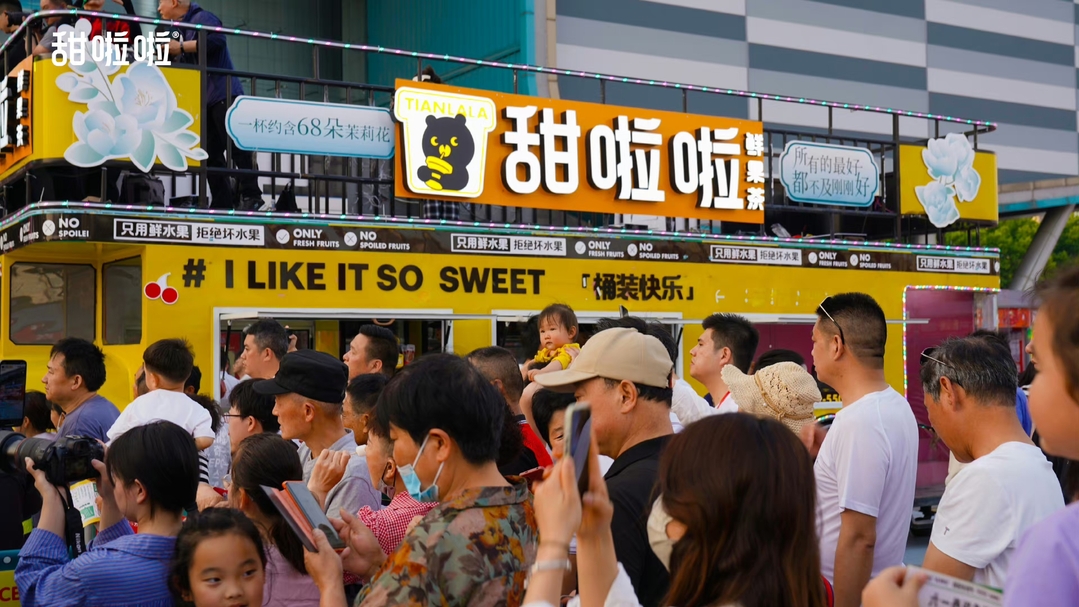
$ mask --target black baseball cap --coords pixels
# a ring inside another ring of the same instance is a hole
[[[312,400],[328,403],[343,403],[348,379],[348,368],[343,362],[328,354],[312,350],[299,350],[285,355],[281,360],[279,370],[273,379],[257,381],[253,386],[256,392],[266,395],[276,395],[294,393]]]

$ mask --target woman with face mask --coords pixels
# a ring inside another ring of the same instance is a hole
[[[266,554],[266,570],[264,588],[264,606],[282,606],[317,607],[319,603],[319,590],[305,568],[302,543],[260,486],[280,488],[285,481],[302,481],[303,472],[295,447],[275,433],[260,433],[247,437],[241,442],[233,460],[229,493],[229,506],[240,510],[252,520],[261,533]]]
[[[515,607],[521,604],[525,578],[536,551],[535,517],[527,482],[518,478],[505,479],[496,465],[504,419],[508,409],[502,396],[467,360],[448,354],[433,354],[422,357],[399,372],[383,390],[376,405],[376,425],[387,428],[395,462],[402,464],[397,470],[402,488],[420,503],[439,503],[406,533],[401,546],[387,556],[370,530],[348,513],[341,511],[343,521],[332,521],[348,547],[338,557],[319,530],[315,534],[318,551],[305,553],[306,565],[322,591],[322,607],[345,606],[346,600],[341,579],[342,568],[368,581],[358,598],[358,605],[438,604],[443,605],[502,604]]]
[[[673,438],[660,459],[659,495],[648,517],[647,528],[652,550],[670,571],[670,590],[662,604],[684,607],[825,607],[829,602],[820,569],[818,542],[815,527],[815,487],[811,459],[798,437],[779,422],[739,413],[705,418],[689,426]],[[590,491],[579,497],[573,464],[567,457],[555,464],[549,479],[537,488],[535,502],[540,531],[540,547],[529,583],[525,606],[558,605],[561,576],[551,572],[566,555],[562,547],[577,530],[580,604],[639,605],[628,577],[616,560],[610,528],[612,509],[600,471],[593,441]]]

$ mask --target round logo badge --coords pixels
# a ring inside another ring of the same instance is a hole
[[[289,242],[290,238],[289,233],[287,229],[279,229],[276,233],[276,240],[281,244],[285,244]]]
[[[357,235],[353,232],[346,232],[343,239],[346,246],[351,247],[356,245],[358,240]]]
[[[627,247],[627,252],[629,256],[634,257],[637,255],[638,250],[636,245],[632,243],[630,243]]]
[[[587,244],[583,241],[577,241],[575,245],[575,251],[579,254],[583,255],[587,249]]]
[[[850,265],[853,266],[857,266],[859,262],[858,255],[856,254],[852,254],[850,258]]]
[[[55,223],[51,220],[44,220],[42,227],[42,233],[46,236],[52,236],[56,232],[56,228]]]
[[[816,264],[818,259],[817,254],[814,252],[810,252],[808,256],[809,262],[812,264]]]

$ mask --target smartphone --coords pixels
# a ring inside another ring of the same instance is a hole
[[[521,477],[529,481],[539,481],[543,480],[544,468],[542,467],[537,467],[532,469],[525,471],[520,474]]]
[[[310,529],[305,527],[306,521],[303,520],[303,515],[292,510],[293,505],[287,496],[286,497],[282,491],[263,485],[261,487],[281,515],[286,521],[300,540],[305,549],[311,552],[317,552],[317,548],[310,533]]]
[[[345,545],[338,535],[318,502],[303,481],[285,481],[284,487],[313,528],[321,529],[325,534],[331,546],[336,550],[343,550]]]
[[[21,360],[5,360],[0,362],[0,427],[7,428],[15,426],[21,426],[24,416],[26,389],[27,363]]]
[[[564,426],[566,430],[565,447],[565,453],[570,454],[574,461],[579,490],[582,496],[587,492],[590,484],[588,463],[590,454],[591,440],[591,413],[590,406],[586,403],[578,402],[571,405],[566,409]]]

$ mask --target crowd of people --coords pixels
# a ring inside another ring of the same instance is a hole
[[[97,461],[101,531],[83,555],[68,557],[62,493],[27,461],[42,506],[23,548],[15,575],[24,605],[532,605],[714,605],[747,607],[914,606],[925,575],[903,567],[917,475],[919,433],[910,404],[884,380],[887,322],[879,305],[865,293],[844,293],[823,300],[812,333],[812,370],[793,351],[769,351],[755,358],[760,336],[748,320],[728,313],[709,316],[691,358],[690,375],[709,389],[704,399],[675,374],[676,340],[665,327],[632,316],[603,320],[586,340],[571,308],[554,304],[537,316],[539,349],[522,365],[510,350],[489,346],[466,354],[430,353],[398,369],[398,337],[386,327],[364,325],[340,360],[323,352],[297,349],[283,326],[266,318],[245,328],[239,376],[224,382],[220,404],[198,395],[202,379],[186,341],[166,338],[147,347],[133,387],[134,399],[121,411],[98,393],[106,379],[102,350],[80,339],[62,339],[52,350],[43,394],[29,395],[22,431],[94,437],[107,445],[104,461]],[[1029,409],[1010,350],[998,335],[983,331],[947,340],[919,355],[929,421],[955,460],[935,521],[923,568],[1003,590],[1006,605],[1074,605],[1079,599],[1078,514],[1046,455],[1079,459],[1079,328],[1070,312],[1079,304],[1079,268],[1062,271],[1042,288],[1031,354],[1039,371],[1029,384]],[[313,531],[314,550],[309,550],[264,489],[305,482],[346,547],[336,552],[322,530]],[[586,462],[575,462],[566,449],[566,412],[573,403],[588,403],[592,415]],[[839,393],[844,406],[826,430],[813,417],[822,382]],[[215,449],[224,454],[223,473],[207,463]],[[578,464],[589,470],[586,492],[578,484]]]

